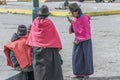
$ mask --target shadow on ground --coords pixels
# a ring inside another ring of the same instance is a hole
[[[112,76],[110,77],[93,77],[88,79],[84,79],[72,78],[67,78],[64,80],[120,80],[120,76]]]

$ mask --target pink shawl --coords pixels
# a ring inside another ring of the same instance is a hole
[[[43,20],[38,17],[33,21],[33,22],[31,30],[28,38],[26,44],[30,45],[31,46],[37,47],[50,48],[58,48],[59,50],[63,48],[62,47],[61,41],[59,37],[58,33],[53,23],[50,19],[45,19]]]
[[[80,42],[87,40],[91,38],[91,34],[90,23],[90,17],[85,15],[82,16],[78,18],[74,18],[72,24],[72,25],[75,35],[76,40],[78,40]],[[70,32],[70,29],[69,30]]]

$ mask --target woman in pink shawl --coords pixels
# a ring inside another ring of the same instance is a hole
[[[72,19],[74,20],[72,20],[68,18],[68,19],[71,24],[70,28],[69,26],[69,31],[70,33],[74,33],[75,35],[75,39],[73,43],[74,43],[72,58],[73,72],[73,73],[75,76],[75,78],[89,78],[89,74],[90,75],[94,73],[93,64],[92,45],[91,37],[90,22],[90,17],[83,14],[80,8],[77,3],[71,3],[69,6],[70,11],[72,14],[74,18]]]
[[[62,48],[61,40],[60,39],[57,31],[52,21],[48,18],[47,18],[49,15],[49,10],[47,6],[46,5],[42,5],[44,6],[40,6],[42,7],[40,8],[38,17],[36,17],[32,24],[32,25],[27,42],[26,44],[30,46],[32,46],[33,58],[33,68],[35,80],[63,80],[63,76],[61,66],[60,58],[59,54],[59,50],[63,49]]]

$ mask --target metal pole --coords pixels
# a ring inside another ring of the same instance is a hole
[[[67,7],[69,3],[68,0],[64,0],[64,7]]]
[[[33,20],[37,17],[37,13],[39,8],[39,0],[33,0],[33,5],[32,16],[32,20]]]

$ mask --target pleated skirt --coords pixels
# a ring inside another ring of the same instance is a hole
[[[45,48],[33,47],[33,64],[34,76],[35,80],[63,80],[63,77],[61,65],[60,58],[59,54],[58,49],[54,48]]]
[[[93,62],[93,54],[92,47],[92,43],[91,39],[84,41],[79,43],[78,45],[74,45],[73,49],[72,60],[73,74],[76,75],[90,75],[94,73]]]

